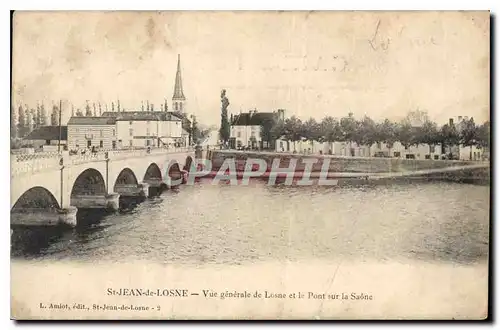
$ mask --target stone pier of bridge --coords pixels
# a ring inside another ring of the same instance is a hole
[[[196,158],[193,148],[124,150],[115,150],[89,155],[77,155],[40,153],[11,156],[11,225],[47,225],[64,224],[72,226],[77,225],[76,216],[78,209],[100,209],[115,211],[119,209],[121,198],[144,199],[166,187],[171,187],[172,181],[180,177],[181,171]]]

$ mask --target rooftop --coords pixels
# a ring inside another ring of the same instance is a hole
[[[262,125],[265,120],[272,120],[278,116],[278,112],[261,112],[251,111],[247,113],[242,113],[234,115],[231,125],[234,126],[247,126]]]
[[[111,117],[118,121],[181,121],[181,119],[172,112],[156,111],[128,111],[124,112],[105,112],[101,115],[104,117]]]
[[[68,125],[114,125],[116,122],[116,118],[110,117],[86,117],[72,116],[68,122]]]
[[[43,126],[34,130],[30,133],[23,139],[28,140],[59,140],[59,135],[61,132],[61,140],[67,140],[67,126],[61,126],[61,130],[58,126]]]

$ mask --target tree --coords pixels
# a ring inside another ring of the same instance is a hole
[[[35,115],[34,119],[35,127],[40,127],[41,125],[42,118],[40,105],[37,104],[36,114]]]
[[[200,136],[199,128],[198,127],[198,123],[196,119],[196,116],[193,115],[192,117],[191,130],[190,132],[191,142],[195,144],[198,144]]]
[[[57,106],[55,105],[53,105],[52,111],[50,117],[51,126],[58,126],[59,124],[59,110]]]
[[[320,125],[320,129],[322,136],[322,140],[331,143],[337,141],[341,141],[343,138],[342,131],[340,125],[340,124],[337,120],[330,116],[326,116],[322,121]]]
[[[488,120],[477,128],[477,146],[484,149],[489,149],[490,147],[490,123]]]
[[[18,109],[18,124],[17,122],[18,131],[17,129],[19,139],[20,138],[23,138],[27,133],[25,111],[22,105],[20,105]]]
[[[357,128],[357,123],[354,117],[352,112],[350,112],[347,117],[341,118],[340,122],[340,126],[342,134],[341,137],[342,135],[341,141],[350,143],[349,144],[349,148],[352,156],[352,148],[351,143],[355,140],[355,136],[357,132],[358,126]]]
[[[228,99],[226,96],[226,91],[224,88],[221,92],[221,123],[219,131],[220,140],[223,141],[224,145],[226,145],[230,137],[230,127],[228,119],[228,114],[227,109],[229,105],[230,104]]]
[[[439,142],[439,131],[437,127],[437,124],[429,120],[426,120],[422,126],[418,128],[417,132],[417,136],[416,140],[421,143],[428,144],[429,148],[429,154],[433,153],[432,152],[433,147]]]
[[[302,129],[302,121],[295,116],[292,116],[292,117],[285,120],[284,127],[284,135],[287,141],[292,141],[294,144],[294,150],[296,149],[295,146],[296,146],[295,142],[300,140],[302,136],[301,137]]]
[[[357,128],[356,134],[354,134],[354,139],[358,145],[367,145],[369,152],[369,156],[371,156],[371,147],[378,139],[377,132],[377,128],[375,123],[372,119],[365,115],[363,119],[358,123]]]
[[[274,119],[276,118],[271,118],[267,117],[262,121],[261,126],[261,138],[263,142],[266,142],[266,148],[270,148],[272,141],[278,139],[273,136],[273,129],[276,125],[278,121]]]
[[[85,116],[88,117],[92,117],[92,112],[89,104],[88,101],[87,101],[85,109]]]
[[[463,125],[459,133],[460,141],[461,144],[465,146],[469,146],[470,148],[470,160],[472,160],[472,146],[476,145],[477,141],[477,128],[475,124],[474,119],[471,117],[469,120],[463,121]]]
[[[75,114],[75,116],[79,117],[83,117],[84,115],[82,111],[78,108]]]
[[[459,134],[456,129],[455,125],[452,125],[446,124],[441,127],[441,129],[439,133],[439,139],[441,142],[442,146],[442,150],[444,151],[446,146],[449,146],[458,145],[460,141],[460,137]]]
[[[33,127],[33,115],[34,111],[33,109],[29,110],[28,109],[26,105],[26,111],[25,109],[26,117],[26,134],[28,134],[32,131]]]
[[[415,132],[414,128],[409,121],[405,120],[403,120],[403,121],[399,123],[396,136],[397,136],[397,139],[405,148],[406,149],[415,144]]]
[[[376,142],[384,142],[389,150],[389,155],[391,155],[391,148],[392,150],[394,144],[397,140],[397,134],[399,129],[398,124],[392,122],[388,119],[385,119],[380,125],[379,123],[379,128],[377,129],[378,133],[378,141]]]
[[[17,137],[17,131],[16,112],[14,105],[12,105],[11,108],[11,124],[10,135],[11,139],[16,139]]]
[[[46,111],[44,107],[44,105],[42,102],[40,109],[41,109],[40,114],[40,118],[39,116],[40,121],[40,125],[42,126],[46,126],[47,124],[47,115]]]
[[[323,135],[322,133],[320,124],[316,122],[317,121],[313,118],[309,118],[306,122],[301,125],[301,137],[305,138],[306,140],[310,141],[311,145],[311,149],[314,150],[314,141],[323,142]]]
[[[285,131],[285,124],[283,120],[278,120],[272,128],[270,132],[270,134],[272,141],[275,141],[282,138],[286,140]]]

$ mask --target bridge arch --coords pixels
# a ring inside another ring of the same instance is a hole
[[[71,192],[71,196],[82,195],[106,195],[106,185],[103,177],[101,173],[97,170],[93,168],[89,168],[80,173],[76,179],[73,185]]]
[[[172,178],[177,178],[181,173],[181,171],[179,163],[175,160],[171,160],[168,165],[167,170],[168,176]]]
[[[60,208],[59,204],[57,200],[53,194],[47,189],[40,186],[36,186],[31,188],[26,191],[20,196],[12,207],[11,211],[16,210],[28,209],[37,208]]]
[[[129,168],[125,168],[121,170],[121,171],[118,175],[114,183],[114,189],[115,191],[117,185],[122,184],[138,184],[138,181],[136,176],[134,172]]]
[[[145,174],[144,175],[144,181],[150,179],[162,179],[162,175],[161,171],[159,167],[156,163],[151,163],[146,170]]]
[[[190,172],[193,160],[191,156],[187,156],[185,162],[184,168],[183,169],[188,172]]]

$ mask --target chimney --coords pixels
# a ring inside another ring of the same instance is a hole
[[[462,120],[462,116],[458,116],[458,122],[461,122]]]
[[[453,123],[453,118],[450,118],[449,121],[449,125],[451,126],[455,125]]]
[[[231,112],[230,121],[231,125],[233,121],[233,115]]]

